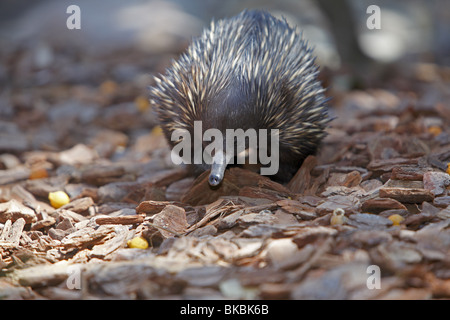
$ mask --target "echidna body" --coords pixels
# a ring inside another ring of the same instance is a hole
[[[327,113],[327,102],[322,85],[318,79],[318,71],[312,51],[305,40],[283,20],[278,19],[263,11],[246,11],[232,18],[212,22],[210,28],[205,30],[199,38],[195,39],[184,54],[168,68],[166,74],[156,78],[156,85],[151,90],[151,100],[155,107],[163,130],[169,142],[173,145],[179,142],[170,141],[175,129],[184,129],[193,134],[194,121],[202,121],[202,131],[215,127],[225,134],[226,129],[269,129],[279,129],[279,171],[273,178],[283,182],[288,181],[300,166],[305,157],[316,152],[319,144],[326,134],[325,130],[330,119]],[[211,185],[219,185],[229,159],[217,169],[213,167],[209,180]],[[195,165],[198,172],[209,169],[210,165],[204,163]]]

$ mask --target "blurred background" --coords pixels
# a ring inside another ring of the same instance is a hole
[[[147,87],[153,84],[152,75],[163,72],[173,59],[185,50],[192,38],[200,35],[203,28],[209,26],[210,20],[233,16],[246,8],[262,8],[280,17],[284,16],[292,26],[296,26],[315,48],[322,71],[321,79],[334,97],[334,107],[339,108],[339,93],[368,88],[390,88],[394,82],[396,87],[417,93],[407,80],[412,78],[427,82],[440,77],[448,77],[450,62],[450,3],[446,0],[405,0],[401,1],[373,0],[354,1],[300,0],[231,0],[227,1],[213,0],[77,0],[1,0],[0,8],[0,151],[14,152],[35,149],[53,150],[71,146],[78,141],[97,136],[98,126],[119,132],[125,132],[132,139],[155,125],[154,116],[148,112]],[[81,10],[81,30],[67,30],[67,6],[77,4]],[[366,12],[368,5],[378,5],[381,10],[381,30],[369,30],[365,24],[369,16]],[[425,96],[426,103],[434,106],[437,102],[432,93]],[[448,96],[448,89],[441,89],[438,96],[442,99],[442,92]],[[395,95],[387,98],[395,101]]]
[[[25,82],[19,69],[34,68],[42,71],[48,68],[59,69],[59,81],[93,80],[90,73],[88,79],[84,79],[82,69],[70,75],[65,73],[68,64],[76,64],[82,55],[104,55],[116,51],[130,50],[143,52],[150,58],[155,54],[176,55],[185,49],[192,37],[199,36],[203,27],[209,25],[210,20],[233,16],[246,8],[257,8],[264,9],[279,17],[284,16],[293,26],[297,26],[315,47],[321,65],[336,70],[344,67],[362,67],[369,62],[390,63],[401,61],[423,61],[450,65],[450,3],[445,0],[405,0],[401,1],[371,0],[356,1],[294,0],[269,1],[265,0],[228,1],[210,0],[137,0],[124,1],[116,0],[80,0],[76,1],[54,0],[3,0],[0,4],[1,31],[0,36],[2,57],[13,52],[17,54],[24,50],[29,50],[30,61],[19,61],[19,66],[11,66],[11,61],[1,60],[0,78],[5,85],[16,81]],[[66,7],[76,3],[81,9],[81,30],[67,30],[66,25]],[[367,7],[374,4],[380,7],[382,20],[381,30],[369,30],[365,25],[370,15],[366,13]],[[43,71],[34,79],[26,79],[40,85],[49,80]],[[110,70],[124,76],[133,72],[117,65],[115,70]],[[68,52],[65,59],[58,56],[59,52]],[[28,59],[21,56],[16,59]]]

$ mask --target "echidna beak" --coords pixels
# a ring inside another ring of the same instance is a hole
[[[216,186],[220,184],[223,178],[224,177],[218,176],[220,175],[215,175],[211,174],[209,177],[209,184],[212,186]]]
[[[211,172],[208,180],[210,185],[212,186],[216,186],[220,184],[222,182],[224,175],[226,167],[230,159],[228,159],[223,151],[219,151],[215,153],[211,167]]]

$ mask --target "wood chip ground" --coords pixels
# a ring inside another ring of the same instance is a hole
[[[195,178],[183,168],[172,165],[168,146],[156,123],[150,106],[146,105],[147,89],[139,79],[126,82],[95,77],[95,70],[108,70],[119,62],[116,56],[103,59],[92,72],[93,83],[82,83],[51,81],[32,90],[10,90],[0,95],[1,103],[12,107],[2,113],[0,132],[0,299],[225,299],[431,299],[450,298],[450,144],[449,69],[437,69],[426,81],[401,74],[375,87],[362,90],[330,91],[332,112],[336,117],[317,155],[308,157],[293,179],[285,186],[243,168],[229,168],[220,187],[213,190],[207,183],[207,172]],[[126,61],[138,69],[150,71],[161,68],[165,61],[145,58]],[[70,203],[56,210],[49,204],[48,193],[63,190],[70,196]],[[380,287],[372,290],[368,285],[374,265],[380,269]],[[144,238],[150,244],[147,249],[129,248],[127,242],[136,237]],[[12,52],[9,61],[18,63]],[[40,75],[29,69],[30,77]],[[70,66],[66,72],[77,71]]]

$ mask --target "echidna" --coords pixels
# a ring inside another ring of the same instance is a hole
[[[233,161],[234,150],[227,149],[225,129],[255,129],[258,134],[267,134],[278,129],[278,139],[279,170],[272,176],[275,180],[286,182],[295,174],[305,157],[316,152],[319,144],[326,134],[325,130],[330,119],[327,113],[327,99],[324,94],[325,90],[318,79],[318,71],[312,51],[307,42],[284,20],[279,20],[267,12],[256,10],[246,10],[232,18],[212,22],[209,29],[205,29],[202,35],[193,41],[184,54],[168,68],[165,75],[155,78],[156,86],[152,87],[150,97],[157,113],[163,130],[169,142],[173,147],[181,142],[181,138],[174,142],[172,135],[177,129],[185,129],[194,139],[194,121],[201,121],[202,135],[206,130],[214,128],[223,133],[222,149],[211,152],[212,165],[203,159],[199,162],[194,159],[194,144],[191,139],[192,151],[187,154],[196,171],[200,172],[212,168],[208,182],[213,186],[218,185],[222,180],[226,166]],[[206,150],[208,142],[201,140],[201,151]],[[247,154],[251,147],[247,141],[245,147]]]

